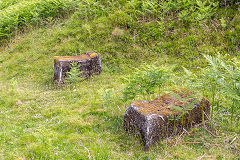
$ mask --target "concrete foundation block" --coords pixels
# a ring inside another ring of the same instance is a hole
[[[64,83],[64,80],[67,75],[67,72],[69,72],[71,68],[71,64],[76,62],[79,67],[79,71],[81,72],[81,76],[84,77],[89,77],[93,75],[94,74],[100,74],[101,72],[101,60],[98,54],[94,52],[90,51],[87,51],[87,52],[81,55],[77,56],[55,56],[54,59],[54,80],[56,84],[60,85]]]
[[[152,101],[132,101],[129,107],[126,109],[124,117],[124,129],[129,132],[140,134],[146,150],[150,148],[149,147],[163,139],[181,133],[184,129],[188,129],[195,125],[200,123],[204,120],[207,120],[205,115],[210,116],[210,104],[208,100],[204,97],[200,98],[200,97],[195,98],[192,93],[187,91],[181,92],[177,91],[173,91],[172,94],[166,94]]]

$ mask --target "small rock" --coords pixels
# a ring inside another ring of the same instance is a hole
[[[166,94],[152,101],[132,101],[129,107],[126,109],[124,117],[124,129],[129,132],[140,133],[142,139],[146,149],[147,149],[154,144],[164,138],[176,135],[180,133],[185,129],[190,129],[193,125],[201,123],[203,119],[207,119],[206,118],[203,113],[209,116],[210,114],[210,105],[209,101],[205,98],[193,98],[193,93],[185,91],[183,92],[173,91],[174,94]]]

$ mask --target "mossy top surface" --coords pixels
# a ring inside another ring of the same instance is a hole
[[[85,54],[80,55],[76,56],[54,56],[54,60],[55,62],[58,61],[77,61],[86,60],[90,60],[92,58],[97,56],[99,54],[95,53],[93,53],[89,55]]]
[[[189,110],[189,105],[192,101],[193,103],[196,99],[194,94],[190,92],[181,92],[174,90],[174,91],[168,94],[166,94],[152,101],[143,101],[139,100],[137,101],[133,101],[132,104],[133,106],[141,108],[141,109],[138,110],[145,115],[152,114],[159,114],[164,116],[173,115],[179,115],[184,110]],[[193,108],[194,104],[191,106],[190,107]]]

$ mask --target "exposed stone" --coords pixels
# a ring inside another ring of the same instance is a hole
[[[139,133],[142,139],[145,146],[145,149],[149,149],[150,146],[163,139],[181,133],[185,129],[190,129],[193,125],[201,123],[202,121],[206,119],[206,115],[209,116],[210,114],[210,105],[209,101],[205,98],[198,98],[192,93],[185,90],[180,92],[178,91],[173,91],[172,94],[166,94],[152,101],[132,101],[129,107],[126,109],[124,117],[124,129],[130,132]]]
[[[87,51],[87,52],[81,55],[77,56],[55,56],[54,59],[54,81],[59,85],[65,82],[64,81],[64,80],[67,75],[67,72],[69,72],[71,68],[71,65],[74,61],[79,67],[80,72],[81,70],[81,76],[84,77],[89,77],[93,75],[94,74],[100,74],[101,72],[101,60],[98,54],[92,51]]]

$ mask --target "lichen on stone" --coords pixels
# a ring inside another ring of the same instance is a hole
[[[98,54],[97,53],[93,53],[89,56],[92,58],[98,56]]]
[[[75,56],[56,56],[54,57],[54,61],[76,61],[85,60],[89,60],[91,57],[85,54],[81,54],[83,55]]]
[[[194,106],[195,105],[189,106],[194,100],[198,100],[197,99],[192,97],[196,97],[195,96],[193,92],[185,91],[187,90],[183,91],[174,90],[168,94],[166,94],[152,101],[146,101],[148,102],[140,101],[134,101],[132,102],[134,106],[141,107],[141,109],[139,109],[139,112],[141,112],[146,115],[149,114],[160,114],[164,116],[172,115],[179,115],[184,110],[191,110]]]

